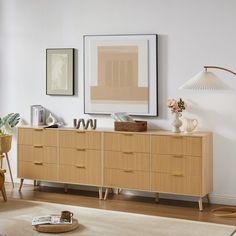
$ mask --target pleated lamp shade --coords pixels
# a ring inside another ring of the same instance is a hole
[[[226,90],[230,88],[222,81],[222,80],[217,77],[214,73],[206,71],[203,71],[199,73],[182,85],[179,89],[201,90]]]

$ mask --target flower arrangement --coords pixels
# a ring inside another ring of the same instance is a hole
[[[181,98],[178,100],[172,99],[168,99],[167,102],[167,107],[170,108],[172,113],[180,113],[186,109],[186,104]]]

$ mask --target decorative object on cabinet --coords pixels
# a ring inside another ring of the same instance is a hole
[[[41,105],[32,105],[31,108],[31,125],[34,126],[40,126],[45,125],[46,111],[46,109]]]
[[[97,120],[95,119],[88,119],[85,123],[85,120],[83,119],[75,119],[73,120],[74,126],[76,129],[80,129],[81,124],[82,124],[82,128],[86,130],[89,128],[89,125],[91,129],[95,130],[97,126]]]
[[[181,131],[180,128],[182,125],[183,124],[180,118],[182,115],[182,113],[180,113],[186,109],[186,104],[181,98],[178,100],[172,99],[168,99],[167,103],[167,107],[171,109],[172,114],[174,115],[172,123],[173,128],[173,132],[178,133],[182,132]]]
[[[147,121],[139,121],[129,122],[125,122],[115,121],[114,124],[114,130],[117,131],[123,131],[136,132],[140,132],[147,131]]]
[[[128,112],[133,115],[158,116],[157,87],[157,34],[144,34],[142,35],[84,35],[84,87],[85,113],[108,114],[121,111]]]
[[[46,120],[46,124],[49,126],[53,125],[57,123],[57,118],[56,120],[55,116],[51,115],[53,114],[51,112]]]
[[[233,71],[223,67],[215,66],[204,66],[205,71],[203,71],[199,73],[189,80],[183,84],[180,88],[181,89],[201,90],[222,90],[229,89],[227,85],[213,73],[208,71],[208,69],[217,69],[226,71],[235,75],[236,77],[236,72],[233,72]]]
[[[46,94],[49,95],[74,95],[74,48],[70,48],[66,49],[62,48],[60,49],[46,49],[46,71],[47,69],[46,76]]]
[[[99,188],[99,198],[102,199],[102,187],[108,188],[128,189],[152,192],[157,193],[164,193],[184,195],[197,197],[199,201],[199,209],[202,210],[202,198],[212,192],[212,134],[208,132],[198,132],[191,134],[174,134],[170,132],[162,131],[140,132],[126,132],[102,131],[66,129],[36,129],[32,127],[26,128],[20,127],[18,130],[18,176],[21,180],[20,191],[25,179],[41,180],[71,184],[76,184],[96,186]],[[109,192],[106,190],[105,198]]]
[[[184,118],[185,122],[185,126],[184,131],[188,133],[192,133],[195,129],[197,127],[198,123],[197,119],[192,119],[185,117]]]

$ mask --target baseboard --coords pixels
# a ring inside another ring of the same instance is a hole
[[[228,195],[222,195],[213,193],[211,194],[210,195],[210,199],[212,203],[219,204],[232,205],[236,205],[236,196]]]
[[[236,196],[228,195],[224,195],[213,193],[209,195],[211,203],[217,204],[232,205],[236,205]],[[178,195],[166,194],[160,194],[160,198],[188,201],[197,201],[198,199],[199,198]],[[155,194],[154,193],[139,191],[124,190],[123,192],[124,194],[141,196],[154,198]],[[86,186],[78,185],[68,185],[68,188],[75,189],[93,191],[97,191],[97,187]],[[64,184],[59,183],[45,182],[41,182],[41,185],[44,186],[55,187],[59,187],[63,188]],[[24,183],[27,184],[33,184],[33,180],[25,180]],[[11,182],[10,177],[6,175],[6,180],[7,182]],[[20,179],[17,178],[13,180],[16,183],[20,183]],[[204,202],[207,199],[203,199]]]

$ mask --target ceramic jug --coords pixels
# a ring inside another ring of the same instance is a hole
[[[185,123],[186,121],[185,126],[185,132],[189,133],[193,132],[193,130],[197,127],[198,123],[197,119],[195,119],[185,118]]]

